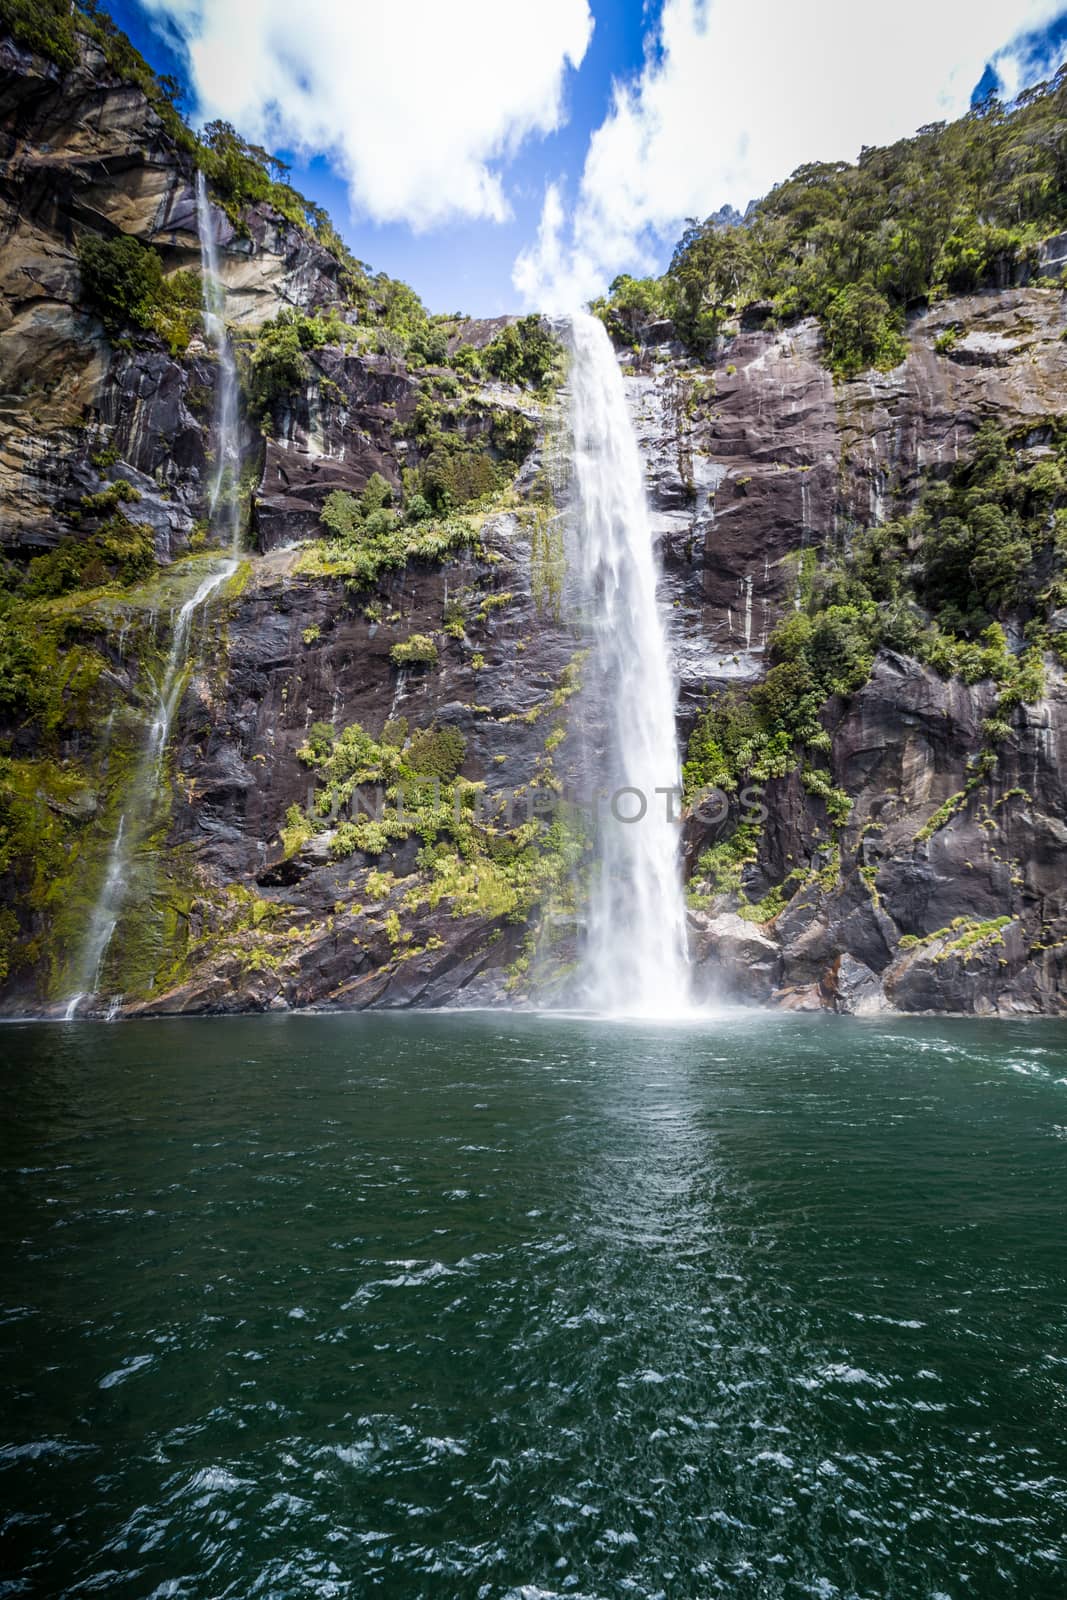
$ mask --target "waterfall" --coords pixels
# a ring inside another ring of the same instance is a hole
[[[622,377],[608,334],[598,319],[581,313],[572,317],[570,383],[577,521],[583,580],[594,628],[593,685],[608,704],[606,747],[599,763],[599,876],[592,892],[585,963],[586,1000],[598,1010],[631,1015],[674,1016],[688,1008],[685,908],[678,863],[680,766],[675,727],[675,688],[666,633],[656,596],[657,568],[644,490],[642,460],[627,407]]]
[[[210,528],[223,539],[230,555],[199,580],[193,593],[178,609],[163,672],[156,689],[154,711],[141,748],[108,856],[105,874],[74,965],[74,983],[63,1016],[73,1020],[83,1003],[98,995],[108,952],[127,897],[133,853],[146,837],[163,777],[163,764],[173,722],[180,706],[188,675],[194,619],[236,570],[240,544],[239,478],[241,458],[237,377],[223,314],[225,292],[220,281],[212,214],[201,173],[197,175],[197,208],[201,245],[205,331],[216,353],[218,369],[214,421],[216,463],[207,498]]]
[[[212,530],[222,534],[233,555],[239,550],[239,517],[240,435],[237,372],[225,324],[225,289],[220,276],[214,214],[209,202],[203,173],[198,171],[196,178],[196,193],[198,228],[201,246],[203,311],[205,331],[216,356],[218,369],[215,397],[215,425],[216,461],[208,496],[209,517]]]
[[[192,622],[197,612],[236,569],[236,563],[229,559],[202,579],[193,595],[181,606],[174,626],[170,649],[157,693],[155,711],[127,793],[126,803],[113,839],[101,891],[96,899],[75,968],[75,990],[67,1002],[64,1017],[71,1021],[83,1002],[98,993],[104,962],[126,898],[133,846],[145,835],[162,775],[162,763],[174,717],[185,686]]]

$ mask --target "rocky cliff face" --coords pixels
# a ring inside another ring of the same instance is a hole
[[[693,951],[704,990],[806,1008],[989,1011],[1060,1011],[1065,999],[1067,856],[1062,772],[1065,690],[1062,669],[1048,656],[1044,697],[1017,710],[993,771],[975,784],[974,763],[996,695],[988,680],[969,686],[884,650],[867,685],[845,702],[832,702],[823,720],[832,738],[831,777],[854,803],[847,825],[835,828],[821,799],[805,791],[798,772],[770,783],[758,801],[767,812],[756,859],[744,869],[745,899],[756,904],[788,880],[800,885],[785,908],[764,924],[738,917],[730,899],[692,916]],[[1067,393],[1064,297],[1060,288],[1015,288],[943,302],[909,323],[907,358],[896,370],[835,385],[820,363],[814,323],[774,333],[742,331],[724,344],[714,368],[696,369],[663,344],[644,350],[631,383],[673,607],[683,731],[709,691],[762,676],[769,630],[794,606],[805,551],[840,548],[856,530],[914,510],[921,482],[966,456],[978,426],[989,417],[1043,449],[1049,418],[1062,414]],[[686,830],[689,862],[723,831],[692,816]],[[934,347],[948,328],[958,336],[943,354]]]
[[[517,820],[563,752],[543,747],[566,702],[575,638],[559,622],[545,550],[532,552],[544,513],[525,503],[539,470],[546,409],[517,388],[472,386],[461,426],[492,455],[499,425],[527,456],[497,512],[472,519],[451,559],[415,559],[368,586],[301,570],[295,541],[324,534],[318,515],[332,490],[359,494],[375,472],[396,488],[420,452],[409,431],[416,404],[435,379],[392,359],[329,345],[316,350],[303,380],[259,430],[246,424],[244,450],[251,482],[244,563],[208,614],[194,617],[190,671],[152,818],[134,862],[127,904],[108,951],[107,985],[135,1009],[221,1009],[316,1003],[441,1003],[469,989],[498,998],[524,971],[526,928],[505,885],[481,907],[476,890],[410,908],[419,837],[371,854],[335,851],[336,825],[286,848],[280,834],[292,807],[314,811],[314,775],[295,753],[317,722],[381,733],[386,721],[461,735],[463,780],[519,796]],[[70,77],[8,42],[0,46],[0,116],[4,132],[0,377],[5,423],[2,535],[15,581],[33,556],[79,540],[96,525],[86,506],[119,482],[131,487],[134,526],[151,530],[157,572],[131,588],[77,591],[32,606],[46,694],[5,708],[3,869],[8,1010],[54,1006],[70,986],[73,954],[102,878],[136,753],[152,715],[174,616],[216,559],[206,518],[216,371],[199,337],[179,356],[151,336],[112,341],[84,303],[76,246],[79,235],[128,233],[160,249],[167,270],[200,265],[193,170],[139,90],[116,79],[92,47]],[[264,205],[246,212],[241,230],[213,207],[228,320],[247,327],[290,307],[353,316],[338,286],[338,261]],[[434,640],[435,664],[396,665],[390,651],[412,637]],[[504,323],[454,328],[452,341],[483,345]]]
[[[563,991],[579,938],[587,841],[578,822],[535,823],[562,792],[582,791],[599,712],[580,696],[582,621],[568,605],[560,412],[519,386],[465,382],[452,426],[509,470],[510,485],[441,546],[359,581],[321,558],[322,505],[334,489],[358,496],[375,473],[396,489],[424,456],[415,415],[450,391],[448,375],[338,342],[312,350],[303,380],[244,439],[248,494],[245,561],[209,611],[199,616],[177,722],[108,963],[106,988],[128,1012],[282,1007],[492,1003]],[[33,603],[35,695],[0,703],[4,744],[1,852],[8,1012],[55,1006],[69,988],[72,954],[100,882],[178,608],[218,555],[205,525],[216,367],[200,338],[177,356],[157,337],[111,340],[84,301],[75,248],[81,234],[131,234],[159,249],[167,271],[199,266],[193,170],[139,90],[116,78],[91,48],[71,75],[1,42],[0,538],[16,576],[34,555],[93,534],[93,501],[122,479],[139,497],[125,509],[150,535],[156,566],[136,583],[77,590]],[[882,651],[866,686],[825,710],[832,779],[853,801],[843,826],[794,773],[766,787],[757,854],[744,867],[743,897],[725,895],[690,914],[696,977],[702,992],[805,1008],[995,1011],[1060,1011],[1067,997],[1067,825],[1058,753],[1067,715],[1063,675],[1050,659],[1044,698],[1015,711],[994,772],[970,781],[994,688],[945,679],[910,658]],[[734,334],[707,367],[687,360],[662,328],[624,358],[664,568],[683,739],[710,693],[760,678],[769,630],[793,605],[807,556],[913,505],[924,476],[957,460],[986,416],[1019,430],[1064,412],[1067,348],[1059,289],[1015,288],[941,304],[910,323],[907,360],[895,371],[835,385],[821,363],[815,325]],[[425,820],[382,838],[330,814],[328,769],[308,752],[320,726],[364,730],[374,746],[366,771],[417,735],[446,736],[445,803],[461,811],[443,854]],[[252,328],[287,307],[351,317],[337,260],[301,229],[260,205],[238,227],[215,209],[229,321]],[[473,854],[467,813],[497,797],[513,809]],[[725,825],[694,813],[683,828],[689,868]],[[500,321],[452,329],[450,344],[486,345]],[[431,642],[421,661],[401,659],[413,639]],[[952,327],[951,352],[934,345]]]
[[[159,248],[167,270],[200,265],[193,166],[170,139],[142,91],[113,74],[100,51],[87,42],[76,70],[66,73],[8,40],[0,39],[0,214],[4,239],[0,259],[0,389],[4,426],[0,457],[0,540],[6,544],[47,547],[59,538],[63,517],[95,483],[89,457],[106,448],[141,476],[142,509],[158,528],[164,561],[185,548],[199,507],[213,376],[197,344],[189,361],[176,362],[161,349],[115,350],[85,304],[75,246],[80,233],[131,236]],[[241,325],[262,321],[282,308],[329,304],[337,297],[338,263],[311,239],[262,206],[249,210],[241,236],[223,211],[216,214],[229,319]]]

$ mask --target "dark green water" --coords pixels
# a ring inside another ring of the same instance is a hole
[[[1067,1028],[1048,1025],[750,1018],[679,1031],[528,1017],[291,1018],[5,1029],[0,1387],[0,1595],[132,1597],[602,1597],[1062,1597],[1067,1591]]]

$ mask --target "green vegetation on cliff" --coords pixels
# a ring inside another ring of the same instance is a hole
[[[308,355],[329,345],[345,345],[356,340],[355,331],[342,321],[336,309],[311,314],[285,309],[253,330],[238,330],[234,343],[247,408],[250,415],[261,422],[268,421],[277,404],[287,402],[309,382],[312,372]]]
[[[417,450],[417,465],[405,476],[405,497],[421,497],[433,512],[445,513],[488,498],[507,483],[534,445],[535,427],[521,411],[505,406],[494,406],[473,395],[456,400],[424,389],[407,432]]]
[[[78,61],[78,14],[66,0],[0,0],[0,26],[20,45],[46,57],[60,67],[69,71]]]
[[[485,517],[494,509],[514,502],[511,486],[516,466],[524,461],[535,441],[535,428],[522,411],[507,405],[495,406],[474,395],[452,394],[459,387],[447,374],[422,378],[422,393],[410,420],[393,428],[413,445],[398,488],[375,471],[359,496],[342,489],[327,495],[320,518],[329,536],[302,555],[301,571],[346,577],[354,588],[368,588],[384,573],[417,561],[440,562],[465,547],[476,547]],[[311,319],[294,318],[285,325],[290,329]],[[256,383],[255,355],[252,359],[252,385]]]
[[[139,500],[139,493],[122,477],[95,494],[84,495],[78,508],[68,513],[68,521],[80,531],[61,538],[55,547],[29,559],[23,567],[12,563],[0,571],[0,612],[12,633],[35,626],[32,611],[25,603],[52,599],[76,590],[96,591],[126,587],[144,580],[155,568],[154,538],[151,527],[133,521],[122,508]],[[0,696],[3,692],[3,669],[0,665]]]
[[[770,669],[761,683],[715,696],[697,720],[683,767],[687,797],[692,801],[708,786],[733,794],[746,783],[764,784],[799,769],[805,790],[823,799],[832,828],[847,823],[852,804],[825,769],[832,746],[824,715],[831,697],[852,695],[867,682],[878,648],[885,646],[915,657],[946,677],[996,684],[997,697],[982,729],[982,747],[973,754],[967,788],[927,824],[927,838],[985,781],[997,762],[997,746],[1011,734],[1011,713],[1044,693],[1042,650],[1050,649],[1067,662],[1067,634],[1057,626],[1067,601],[1067,438],[1054,418],[1013,441],[989,421],[977,433],[972,454],[954,466],[945,480],[928,475],[914,515],[857,532],[848,548],[805,570],[797,612],[780,623],[769,640]],[[715,847],[699,871],[719,891],[738,888],[740,866],[754,855],[759,829],[749,822]],[[1025,647],[1009,649],[1005,623],[1024,632]]]
[[[91,570],[78,568],[72,582],[67,564],[74,554],[62,546],[32,563],[20,588],[0,590],[0,708],[6,737],[0,751],[0,886],[13,915],[0,930],[0,961],[14,971],[33,968],[41,996],[62,992],[70,954],[83,935],[143,741],[145,716],[153,716],[169,629],[160,625],[203,573],[195,558],[156,575],[149,553],[145,563],[152,576],[136,587],[121,588],[113,575],[104,587],[86,588]],[[157,957],[162,905],[155,891],[178,870],[176,857],[161,850],[170,803],[170,786],[162,781],[157,794],[158,822],[138,857],[130,901],[144,907],[128,950],[113,946],[127,993],[152,976],[143,971],[150,931]]]
[[[142,581],[155,570],[154,538],[150,527],[135,523],[118,511],[101,524],[96,531],[82,539],[64,538],[54,550],[30,560],[20,591],[27,599],[48,599],[77,589],[94,590],[109,585],[128,586]]]
[[[716,219],[689,222],[663,278],[639,280],[623,276],[594,308],[628,338],[648,317],[669,316],[683,339],[696,349],[708,347],[731,318],[752,307],[772,323],[812,314],[822,321],[828,365],[842,377],[873,366],[892,367],[904,356],[901,334],[905,309],[935,297],[1007,282],[1020,267],[1034,268],[1038,241],[1067,227],[1067,72],[1064,67],[1052,82],[1028,90],[1010,107],[990,98],[954,124],[934,123],[887,148],[865,148],[856,163],[814,163],[803,166],[754,206],[743,224],[725,227]]]
[[[973,639],[999,617],[1017,618],[1035,642],[1044,642],[1049,615],[1067,602],[1067,433],[1058,417],[1036,421],[1023,437],[1010,438],[991,420],[978,429],[970,456],[952,467],[947,479],[928,478],[915,515],[866,528],[854,536],[847,555],[820,570],[814,577],[816,595],[842,601],[879,603],[886,641],[941,666],[942,652],[924,617],[929,613],[942,633]]]
[[[86,234],[79,242],[78,252],[83,291],[88,304],[99,314],[109,335],[114,339],[132,327],[157,333],[175,356],[183,353],[200,324],[202,296],[200,278],[189,270],[179,270],[165,277],[160,252],[127,234],[108,239]]]
[[[360,497],[338,489],[330,493],[323,508],[322,521],[330,536],[311,545],[300,558],[299,570],[309,575],[345,578],[355,590],[371,588],[382,573],[402,568],[412,561],[436,562],[477,543],[484,513],[468,511],[437,517],[420,495],[413,495],[403,511],[378,499],[380,483],[391,497],[388,485],[376,473]]]
[[[550,753],[541,758],[538,776],[517,808],[484,795],[484,786],[459,777],[467,742],[458,728],[436,725],[410,732],[403,718],[387,724],[379,741],[355,723],[337,735],[329,725],[315,724],[299,756],[316,772],[315,818],[302,822],[307,829],[332,823],[331,855],[339,859],[356,852],[379,858],[391,845],[413,836],[422,840],[414,874],[398,881],[385,872],[369,874],[363,893],[372,900],[392,898],[392,913],[399,918],[449,902],[453,916],[478,915],[521,921],[547,900],[565,891],[586,847],[580,827],[558,808]]]
[[[424,634],[412,634],[406,639],[395,644],[390,651],[390,658],[393,664],[399,667],[429,667],[437,665],[439,659],[437,647],[432,637]]]
[[[481,357],[485,371],[505,382],[524,384],[535,390],[546,388],[558,372],[561,350],[559,342],[548,332],[539,316],[530,315],[508,325],[482,350]]]
[[[1032,427],[1013,439],[990,420],[976,433],[971,454],[953,466],[945,479],[928,473],[914,514],[858,530],[843,551],[825,553],[803,580],[804,611],[783,623],[771,641],[772,656],[792,660],[818,646],[828,618],[847,619],[854,650],[861,655],[883,645],[914,656],[944,674],[971,683],[990,678],[1002,683],[1015,674],[1010,664],[1027,658],[1007,653],[1002,622],[1019,630],[1031,648],[1052,650],[1067,661],[1067,645],[1058,618],[1067,602],[1067,436],[1058,418],[1035,419]],[[848,692],[833,684],[830,692]]]

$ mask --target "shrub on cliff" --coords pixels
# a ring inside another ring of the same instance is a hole
[[[360,506],[364,515],[368,516],[381,509],[388,507],[392,501],[393,491],[388,481],[381,473],[373,471],[368,479],[360,496]]]
[[[63,539],[54,549],[29,561],[20,592],[28,599],[49,599],[77,589],[90,589],[112,584],[128,586],[139,582],[155,570],[155,550],[152,530],[145,525],[132,523],[123,513],[116,513],[85,539]]]
[[[490,496],[499,486],[499,476],[496,465],[490,456],[483,451],[466,449],[452,451],[439,447],[433,450],[420,470],[421,491],[433,510],[444,512]]]
[[[645,324],[671,314],[672,304],[665,279],[649,277],[637,279],[628,274],[620,274],[612,282],[607,296],[603,296],[592,302],[590,308],[612,331],[616,330],[627,339],[634,339]]]
[[[244,208],[259,202],[269,202],[292,222],[303,222],[303,208],[297,209],[290,198],[300,199],[275,180],[289,169],[261,147],[249,144],[226,121],[216,120],[205,125],[198,154],[198,164],[214,193],[235,222],[239,222]]]
[[[971,455],[954,464],[945,479],[927,477],[914,513],[859,532],[844,555],[828,561],[812,580],[819,605],[877,602],[888,641],[920,655],[926,647],[920,635],[932,615],[941,635],[966,640],[978,638],[998,616],[1014,616],[1030,628],[1042,628],[1049,614],[1067,601],[1067,448],[1058,419],[1036,419],[1024,437],[1013,440],[993,421],[986,421],[975,436]],[[1043,434],[1052,443],[1033,446]]]
[[[158,253],[127,234],[111,239],[87,236],[79,244],[79,263],[85,299],[97,310],[109,333],[120,333],[132,323],[148,327],[154,302],[160,292],[163,280],[162,265]]]
[[[903,317],[892,310],[886,298],[869,284],[859,283],[846,285],[835,293],[822,316],[828,363],[837,376],[849,377],[869,368],[890,369],[904,359],[906,348],[901,332]]]
[[[9,34],[20,45],[46,57],[68,71],[77,63],[78,49],[75,21],[78,12],[73,12],[69,0],[0,0],[0,31]]]
[[[536,817],[515,824],[509,814],[488,823],[477,807],[478,786],[457,776],[467,746],[461,731],[451,726],[417,729],[409,738],[404,720],[387,723],[378,741],[357,723],[346,727],[320,756],[304,750],[300,755],[314,769],[317,789],[313,814],[335,824],[330,854],[337,858],[355,851],[378,856],[391,842],[414,836],[422,839],[414,873],[397,882],[389,872],[371,872],[364,881],[363,898],[377,903],[392,898],[390,916],[399,935],[398,916],[447,901],[455,918],[474,913],[520,921],[555,892],[567,893],[586,845],[579,821],[561,814],[550,824]],[[361,792],[370,786],[387,788],[387,801],[373,819],[357,806]]]
[[[309,353],[330,344],[345,344],[354,337],[353,331],[335,312],[308,315],[295,310],[285,309],[253,331],[246,331],[233,342],[249,412],[260,420],[267,419],[277,404],[288,401],[311,380],[312,368],[307,358]]]
[[[83,291],[88,304],[99,314],[109,335],[114,338],[133,328],[155,332],[166,341],[173,354],[183,353],[200,318],[201,290],[197,275],[184,270],[165,277],[159,252],[132,236],[123,234],[111,239],[88,235],[79,242],[78,255]]]
[[[0,613],[0,712],[7,714],[22,714],[32,709],[37,703],[41,688],[38,678],[38,662],[25,628],[16,617]]]
[[[450,781],[458,774],[466,753],[466,740],[459,728],[447,726],[442,728],[434,727],[417,730],[412,734],[405,753],[406,763],[420,777]]]
[[[404,475],[408,502],[421,495],[433,513],[443,514],[489,498],[502,486],[507,477],[506,464],[521,465],[536,441],[536,428],[519,410],[509,407],[493,407],[470,397],[454,403],[447,393],[443,401],[437,388],[420,396],[409,431],[418,449],[420,465]]]
[[[301,560],[301,570],[319,575],[344,577],[352,589],[365,589],[374,583],[383,571],[400,569],[413,560],[439,561],[476,541],[479,526],[474,516],[450,514],[439,518],[416,488],[405,496],[403,512],[379,503],[376,509],[367,510],[381,492],[372,479],[359,498],[343,490],[333,490],[326,500],[320,518],[330,537],[313,545]],[[418,473],[408,475],[415,486],[420,482]]]
[[[427,635],[413,634],[407,640],[399,642],[390,650],[390,659],[397,667],[416,666],[436,666],[439,658],[437,648],[432,638]]]
[[[870,673],[878,631],[876,608],[869,602],[862,605],[831,605],[810,617],[800,614],[780,625],[770,637],[770,653],[775,662],[803,664],[821,699],[833,694],[848,695],[863,685]]]
[[[555,372],[561,351],[558,341],[546,330],[540,316],[530,315],[508,325],[482,350],[482,361],[486,371],[505,382],[526,385],[536,390],[543,388]]]

